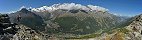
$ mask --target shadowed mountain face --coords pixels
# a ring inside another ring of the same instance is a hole
[[[44,30],[44,26],[45,26],[43,22],[44,22],[42,18],[38,15],[37,15],[34,13],[30,11],[25,8],[21,9],[21,10],[14,13],[8,15],[11,17],[11,21],[15,23],[19,23],[27,26],[37,30],[38,29],[43,30]],[[21,19],[18,19],[18,17],[21,17]],[[21,21],[18,21],[19,20]],[[41,28],[42,29],[40,29],[40,28]]]

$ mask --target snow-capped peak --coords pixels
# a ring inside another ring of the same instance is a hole
[[[71,10],[75,9],[75,10],[79,9],[89,11],[100,11],[104,12],[109,10],[107,9],[99,6],[89,5],[85,6],[80,4],[70,3],[65,3],[61,4],[55,4],[51,6],[43,6],[39,8],[33,8],[30,10],[38,12],[47,11],[51,12],[59,9]]]

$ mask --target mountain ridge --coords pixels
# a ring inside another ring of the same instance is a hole
[[[69,38],[73,36],[83,35],[97,33],[104,34],[102,33],[110,32],[111,34],[112,30],[116,29],[117,31],[117,28],[125,28],[123,27],[130,25],[128,24],[132,24],[130,23],[136,19],[128,17],[117,16],[113,14],[109,13],[109,11],[103,10],[102,12],[102,9],[98,11],[95,10],[99,9],[101,8],[97,8],[93,10],[95,11],[91,11],[91,8],[90,11],[88,11],[80,9],[69,9],[71,10],[65,9],[57,9],[51,12],[48,10],[44,11],[46,10],[40,10],[39,12],[33,11],[29,9],[25,8],[22,8],[22,9],[14,13],[8,15],[11,17],[10,19],[12,22],[21,24],[26,26],[38,32],[52,36],[53,34],[56,38],[57,37]],[[20,16],[21,18],[19,22],[17,21],[17,17],[19,17]],[[72,4],[73,5],[80,5],[78,4]],[[64,5],[62,4],[58,6]],[[68,4],[68,5],[72,5],[70,4]],[[59,35],[61,36],[58,36]],[[65,36],[66,35],[68,36]]]
[[[62,4],[54,4],[51,6],[45,6],[38,8],[34,8],[30,10],[34,11],[38,11],[37,12],[43,11],[47,11],[46,10],[50,12],[60,9],[72,10],[75,9],[75,10],[79,9],[89,11],[104,11],[102,12],[108,11],[108,9],[98,6],[89,5],[85,6],[80,4],[70,3],[64,3]]]

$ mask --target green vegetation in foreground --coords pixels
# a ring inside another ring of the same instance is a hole
[[[114,33],[115,32],[120,32],[126,34],[130,31],[125,28],[116,28],[118,29],[114,29],[111,31],[107,31],[100,34],[98,34],[94,33],[94,34],[82,35],[80,37],[76,37],[66,38],[69,39],[82,39],[93,38],[101,36],[101,34],[105,33],[110,34]]]
[[[100,36],[102,34],[90,34],[92,35],[87,35],[79,37],[79,38],[83,39],[84,38],[94,38]]]
[[[124,27],[122,28],[117,28],[110,30],[106,30],[101,33],[104,33],[111,34],[115,32],[120,32],[126,34],[131,31],[129,31],[129,30]]]
[[[78,37],[74,37],[66,38],[67,39],[82,39],[93,38],[100,36],[102,34],[95,34],[94,32],[94,34],[82,35]]]
[[[125,28],[121,28],[117,30],[120,30],[118,31],[126,34],[129,32],[131,32],[127,29]]]
[[[128,30],[124,27],[120,28],[115,28],[107,30],[105,30],[101,33],[113,34],[112,33],[116,32],[120,32],[125,33],[125,34],[129,32],[129,30]]]

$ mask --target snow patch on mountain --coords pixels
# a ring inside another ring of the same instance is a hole
[[[87,5],[85,6],[80,4],[70,3],[64,3],[62,4],[55,4],[51,6],[44,6],[37,8],[33,8],[30,10],[38,12],[47,11],[52,12],[59,9],[72,10],[79,10],[77,9],[88,11],[100,11],[104,12],[109,10],[103,7],[91,5]]]

